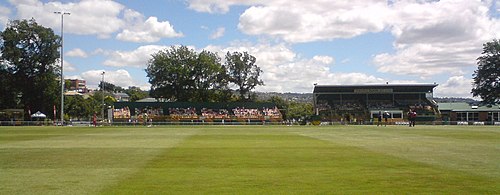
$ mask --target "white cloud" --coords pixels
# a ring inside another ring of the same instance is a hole
[[[386,26],[389,11],[389,7],[385,1],[374,0],[332,1],[317,0],[315,1],[271,1],[263,6],[253,6],[246,10],[240,17],[238,28],[246,34],[255,35],[268,35],[280,38],[290,43],[332,40],[338,38],[349,38],[370,32],[381,32]]]
[[[465,76],[452,76],[444,83],[435,88],[435,96],[438,97],[467,97],[471,98],[472,96],[470,92],[471,92],[472,87],[473,79],[469,79],[464,77]]]
[[[75,72],[77,70],[73,64],[65,60],[64,61],[64,65],[63,69],[64,67],[64,71],[65,73],[68,72]]]
[[[431,76],[446,73],[450,73],[455,75],[462,74],[466,71],[476,66],[476,58],[481,54],[482,44],[494,38],[496,32],[500,31],[500,20],[497,18],[491,18],[488,14],[488,3],[475,0],[456,0],[454,1],[445,1],[422,3],[416,3],[413,1],[399,1],[393,4],[393,20],[391,23],[391,33],[395,36],[396,40],[394,44],[396,52],[392,54],[386,53],[379,54],[374,57],[373,61],[378,67],[378,71],[388,73],[404,75],[415,75],[423,78],[427,78]]]
[[[0,5],[0,28],[1,26],[5,27],[8,22],[10,13],[11,13],[11,10],[8,8]]]
[[[348,58],[344,59],[339,63],[344,64],[350,62],[350,59]]]
[[[263,0],[187,0],[188,6],[189,8],[200,12],[215,13],[227,13],[229,10],[230,6],[237,5],[252,5],[259,4],[267,1]]]
[[[67,52],[66,53],[65,55],[70,57],[74,57],[87,58],[88,56],[88,54],[86,52],[79,48],[76,48]]]
[[[129,13],[129,14],[125,14],[127,19],[132,23],[126,27],[123,31],[116,36],[118,40],[134,42],[145,42],[149,43],[158,41],[162,38],[167,38],[182,37],[183,34],[175,31],[172,25],[167,21],[159,22],[157,17],[149,17],[146,21],[142,21],[142,16],[138,13],[129,10],[125,13]],[[134,15],[135,16],[130,16],[130,14]]]
[[[225,28],[224,27],[221,27],[217,28],[215,32],[214,32],[210,35],[210,39],[216,39],[221,37],[224,36],[225,30]]]
[[[260,36],[269,36],[290,43],[325,41],[342,38],[350,38],[368,33],[389,32],[395,37],[394,48],[396,53],[382,53],[374,55],[373,62],[377,67],[379,72],[401,75],[412,75],[425,79],[435,75],[446,73],[459,74],[471,70],[476,64],[475,59],[480,55],[483,43],[499,37],[500,27],[500,19],[493,14],[496,8],[489,8],[495,5],[500,6],[495,1],[467,0],[443,0],[439,1],[407,0],[386,1],[376,0],[330,1],[321,0],[297,1],[269,0],[265,1],[221,0],[188,0],[189,7],[197,11],[212,13],[226,13],[231,6],[240,5],[250,6],[240,16],[238,27],[245,34]]]
[[[61,16],[53,13],[55,11],[62,11],[72,13],[64,16],[64,32],[82,35],[96,35],[100,38],[109,38],[114,33],[121,31],[117,36],[117,39],[126,41],[139,42],[155,42],[163,38],[181,37],[182,33],[176,32],[168,21],[160,21],[155,17],[150,17],[145,21],[143,15],[135,11],[129,9],[125,9],[124,5],[113,1],[91,0],[84,0],[74,3],[49,2],[45,3],[38,0],[23,1],[9,0],[17,10],[18,18],[24,19],[31,18],[35,18],[37,22],[45,26],[48,26],[54,29],[60,29],[61,23]]]
[[[259,44],[239,43],[239,42],[227,47],[215,46],[211,45],[203,49],[225,55],[228,51],[233,52],[247,52],[257,58],[256,64],[263,70],[262,78],[266,85],[257,88],[258,91],[277,92],[311,92],[314,83],[325,84],[353,84],[380,83],[384,82],[384,79],[362,73],[332,73],[329,67],[334,62],[334,58],[329,56],[315,56],[310,59],[302,58],[284,44],[273,45],[267,44]]]
[[[330,64],[334,62],[334,59],[332,57],[328,56],[315,56],[314,55],[313,60],[319,63],[326,64]]]
[[[128,71],[123,69],[119,69],[121,70],[112,71],[106,70],[91,70],[84,72],[79,75],[72,77],[81,78],[85,80],[86,80],[87,86],[87,87],[96,89],[101,81],[102,79],[102,72],[104,71],[105,72],[104,77],[104,81],[121,87],[127,88],[130,86],[138,86],[144,89],[150,87],[146,85],[148,84],[140,83],[134,80]]]
[[[71,12],[71,15],[64,15],[64,32],[85,35],[96,35],[102,38],[106,38],[124,26],[123,20],[119,18],[119,15],[124,8],[124,6],[113,1],[89,0],[85,0],[75,3],[48,2],[46,3],[37,0],[21,1],[9,0],[17,9],[18,17],[22,19],[34,18],[42,25],[51,27],[55,29],[59,29],[61,24],[61,16],[53,13],[55,11]]]
[[[147,45],[145,46],[141,46],[136,49],[132,51],[112,51],[96,50],[97,53],[103,54],[109,57],[103,64],[108,66],[121,67],[136,67],[145,68],[149,59],[151,58],[151,55],[163,49],[167,48],[166,46],[152,45]]]

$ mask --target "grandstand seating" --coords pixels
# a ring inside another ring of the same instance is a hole
[[[246,122],[253,121],[261,121],[271,120],[275,122],[283,120],[280,110],[273,104],[265,103],[183,103],[173,103],[155,102],[153,103],[118,103],[114,105],[119,108],[114,109],[114,120],[123,122],[132,120],[133,121],[137,120],[140,122],[147,120],[152,120],[156,122],[167,121],[181,121],[185,120],[192,121],[208,122],[213,121],[242,121]],[[128,109],[130,105],[133,109]],[[167,111],[164,115],[164,110]]]

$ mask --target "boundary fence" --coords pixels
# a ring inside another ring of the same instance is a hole
[[[184,125],[313,125],[309,122],[305,122],[297,121],[293,122],[283,121],[279,122],[259,121],[237,121],[225,122],[217,121],[219,122],[187,121],[173,121],[169,122],[136,122],[138,123],[130,122],[114,122],[110,123],[106,122],[97,122],[97,126],[161,126]],[[480,121],[417,121],[416,125],[446,125],[469,126],[480,126],[487,125],[500,126],[500,121],[490,121],[488,122]],[[57,123],[41,121],[0,121],[0,126],[61,126],[60,120]],[[377,125],[377,122],[364,121],[358,122],[324,121],[320,123],[321,126],[330,125]],[[74,121],[72,122],[65,122],[64,126],[93,126],[92,121]],[[390,122],[386,125],[410,125],[407,121],[399,121],[397,122]],[[383,121],[380,125],[385,125]]]

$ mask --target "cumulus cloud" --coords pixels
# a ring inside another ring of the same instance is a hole
[[[85,0],[75,3],[48,2],[46,3],[36,0],[26,1],[20,1],[10,0],[10,2],[17,10],[18,18],[26,19],[27,18],[34,18],[42,25],[51,27],[55,29],[59,29],[61,24],[61,16],[53,13],[55,11],[71,12],[71,15],[64,15],[64,32],[85,35],[96,35],[103,38],[109,37],[111,33],[118,31],[124,24],[123,20],[119,18],[119,15],[124,8],[124,6],[113,1],[89,0]]]
[[[95,53],[100,53],[108,57],[108,59],[104,61],[104,65],[116,67],[136,67],[145,68],[149,59],[151,58],[151,55],[163,49],[167,49],[167,46],[151,45],[147,45],[145,46],[141,46],[136,49],[132,51],[114,51],[96,50]]]
[[[318,41],[331,40],[339,38],[351,38],[369,32],[381,32],[386,26],[389,10],[389,8],[386,2],[377,0],[356,0],[347,2],[341,1],[329,1],[317,0],[312,2],[308,1],[271,1],[263,6],[253,6],[246,10],[240,17],[238,28],[244,33],[252,35],[268,35],[279,38],[292,43]]]
[[[119,40],[133,42],[145,42],[149,43],[158,41],[162,38],[167,38],[182,37],[183,34],[175,31],[173,26],[167,21],[159,22],[157,17],[150,17],[144,21],[143,16],[139,13],[132,10],[125,10],[125,20],[129,23],[121,33],[117,34],[116,38]]]
[[[334,58],[330,56],[314,56],[310,59],[301,57],[284,44],[271,45],[269,44],[253,44],[239,42],[227,47],[216,46],[210,45],[203,49],[222,54],[235,51],[242,52],[247,52],[257,58],[256,64],[263,70],[262,78],[266,86],[261,86],[255,89],[259,91],[276,92],[311,92],[314,83],[325,84],[352,84],[381,83],[385,80],[374,76],[356,72],[346,73],[333,73],[330,67],[334,62]]]
[[[101,38],[109,38],[114,33],[121,31],[117,36],[117,39],[126,41],[139,42],[154,42],[164,38],[178,37],[183,35],[174,30],[172,25],[167,21],[160,21],[155,17],[150,17],[144,21],[144,15],[129,9],[125,9],[124,5],[113,1],[91,0],[84,0],[77,2],[62,3],[60,2],[44,2],[37,0],[24,1],[10,0],[10,2],[17,10],[18,18],[26,19],[27,18],[35,18],[38,23],[55,29],[59,29],[61,24],[61,16],[53,13],[55,11],[62,11],[72,13],[64,16],[64,32],[82,35],[96,35]]]
[[[102,72],[105,72],[104,77],[105,82],[111,83],[118,86],[122,87],[127,88],[130,86],[138,86],[144,89],[149,88],[146,84],[135,81],[127,70],[121,69],[113,71],[107,70],[91,70],[84,72],[79,75],[73,77],[80,78],[86,80],[87,86],[90,88],[94,88],[94,89],[98,88],[98,86],[102,79]]]
[[[388,32],[394,36],[394,53],[383,53],[375,54],[372,61],[379,72],[400,75],[411,75],[426,79],[443,73],[462,74],[475,66],[475,59],[480,55],[483,43],[499,37],[500,27],[500,19],[497,14],[491,12],[497,11],[499,5],[495,1],[467,0],[449,0],[433,1],[411,0],[384,1],[376,0],[330,1],[319,0],[303,1],[293,1],[271,0],[264,1],[220,0],[188,0],[189,7],[197,11],[212,13],[226,13],[231,6],[240,5],[250,6],[240,15],[238,27],[240,31],[249,35],[262,36],[269,36],[292,44],[306,42],[325,41],[343,38],[350,38],[369,33]]]
[[[494,33],[500,30],[500,20],[497,18],[490,18],[488,12],[488,3],[480,1],[459,0],[457,1],[444,1],[421,3],[416,3],[413,1],[399,1],[393,4],[393,20],[391,24],[391,32],[396,38],[395,44],[396,53],[382,53],[375,56],[373,61],[378,67],[378,71],[388,73],[404,75],[415,75],[425,78],[434,75],[445,73],[459,74],[468,69],[476,65],[475,60],[480,55],[483,43],[496,37]]]
[[[444,83],[435,88],[435,96],[440,97],[467,97],[472,98],[471,91],[473,81],[473,79],[466,78],[463,76],[452,76]]]
[[[221,37],[224,36],[225,30],[225,28],[224,27],[221,27],[217,28],[215,32],[214,32],[210,35],[210,39],[216,39]]]
[[[70,57],[74,57],[87,58],[88,56],[88,54],[86,52],[79,48],[76,48],[67,52],[66,53],[65,55]]]

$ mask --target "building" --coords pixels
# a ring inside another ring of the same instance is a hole
[[[68,89],[72,91],[75,91],[79,93],[87,93],[88,91],[87,87],[86,86],[86,82],[85,80],[75,79],[66,79],[67,80],[65,80],[67,84],[69,80],[69,86],[65,87]]]
[[[113,96],[118,102],[128,102],[130,98],[130,96],[128,94],[124,93],[114,93]]]
[[[355,120],[371,120],[378,117],[379,113],[389,112],[392,121],[403,120],[407,117],[406,113],[411,109],[417,112],[417,120],[424,121],[432,121],[436,119],[439,112],[437,103],[433,99],[433,90],[438,84],[376,84],[372,85],[314,85],[313,97],[315,113],[321,116],[323,120],[346,120],[350,121]]]
[[[441,112],[442,120],[450,123],[451,124],[491,124],[500,125],[500,105],[490,105],[484,106],[472,105],[468,103],[462,102],[454,102],[450,103],[440,103],[438,104],[440,112]]]

